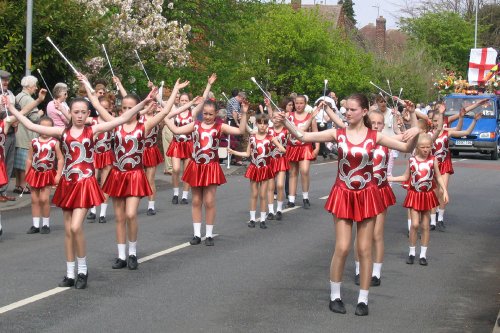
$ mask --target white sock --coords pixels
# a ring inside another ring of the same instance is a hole
[[[251,221],[255,221],[256,219],[256,211],[250,211],[250,219]]]
[[[374,276],[380,279],[381,273],[382,263],[374,263],[373,265],[373,269],[372,276]]]
[[[40,226],[40,217],[33,217],[33,225],[35,228],[39,228]]]
[[[264,212],[260,212],[260,222],[265,222],[266,220],[266,215],[267,215],[265,211]]]
[[[81,273],[86,275],[87,273],[87,266],[86,257],[81,258],[77,257],[77,266],[78,264],[77,271],[79,275]]]
[[[43,226],[45,226],[49,227],[50,219],[49,217],[43,217],[42,220]]]
[[[69,278],[74,279],[75,277],[75,263],[74,261],[72,262],[67,262],[67,271],[66,276]]]
[[[178,196],[179,194],[179,188],[173,188],[174,196]]]
[[[408,231],[410,231],[411,227],[411,219],[408,219]]]
[[[342,282],[336,282],[330,281],[331,293],[331,297],[330,295],[331,301],[334,301],[336,299],[341,299],[340,291],[341,283]]]
[[[206,228],[206,237],[213,237],[213,227],[215,226],[211,225],[208,225],[207,223]]]
[[[126,244],[117,244],[118,250],[118,258],[122,260],[125,260],[126,258]]]
[[[268,209],[269,213],[274,215],[274,205],[272,204],[268,204]]]
[[[136,256],[137,254],[137,249],[136,251],[137,245],[137,241],[133,242],[131,241],[130,240],[128,244],[129,246],[129,256],[132,255]]]
[[[413,246],[412,248],[410,245],[409,250],[409,255],[411,255],[415,256],[416,251],[416,247]]]
[[[188,195],[189,191],[183,191],[182,194],[182,199],[188,199]]]
[[[202,238],[201,237],[201,222],[197,223],[198,222],[193,222],[194,234],[194,236]]]
[[[421,246],[420,257],[421,258],[426,258],[426,255],[427,247]]]
[[[355,274],[358,275],[360,274],[360,263],[359,261],[355,261]]]
[[[436,214],[432,214],[431,212],[431,218],[430,225],[432,225],[436,226]]]
[[[90,211],[91,213],[96,214],[96,207],[95,206],[91,208]]]
[[[358,299],[358,304],[362,302],[368,305],[368,298],[369,290],[364,290],[360,289]]]
[[[106,213],[108,205],[107,203],[102,203],[100,207],[101,207],[100,212],[100,217],[106,217]]]
[[[148,210],[151,209],[153,209],[154,211],[155,207],[155,201],[148,201]]]
[[[303,192],[302,195],[303,199],[309,199],[308,192]]]
[[[277,210],[275,211],[280,212],[283,210],[283,201],[277,201]]]
[[[438,221],[443,221],[444,219],[444,217],[445,209],[442,209],[438,208],[437,210],[438,214],[438,218],[437,216]]]
[[[295,196],[289,195],[288,198],[289,202],[294,203],[295,201]]]

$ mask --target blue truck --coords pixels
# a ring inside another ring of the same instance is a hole
[[[499,156],[500,140],[500,96],[492,94],[467,95],[463,94],[451,94],[444,97],[448,116],[460,112],[461,108],[483,99],[488,98],[489,102],[466,114],[463,124],[463,129],[467,128],[470,124],[475,114],[473,113],[482,112],[483,116],[477,123],[471,134],[467,136],[459,138],[452,138],[449,143],[449,147],[451,152],[454,157],[458,157],[461,152],[475,152],[483,154],[489,154],[492,160],[498,160]],[[457,122],[455,120],[449,127],[455,127]]]

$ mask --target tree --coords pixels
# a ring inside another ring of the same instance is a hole
[[[342,8],[347,18],[348,17],[350,19],[354,26],[357,22],[355,18],[354,3],[352,0],[339,0],[337,4],[342,5]]]
[[[491,5],[486,5],[481,8],[478,14],[481,25],[485,27],[479,37],[479,43],[484,47],[492,47],[500,50],[500,25],[497,23],[500,22],[500,4],[489,4]]]

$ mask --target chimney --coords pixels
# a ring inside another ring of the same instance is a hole
[[[379,56],[384,56],[384,55],[386,51],[386,20],[383,16],[379,16],[376,21],[376,28],[375,43],[375,47],[377,52]]]
[[[298,11],[301,7],[301,0],[292,0],[291,2],[292,8],[296,11]]]

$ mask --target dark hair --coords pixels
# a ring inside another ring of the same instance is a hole
[[[133,93],[132,94],[128,94],[124,97],[123,98],[122,100],[128,99],[132,99],[133,100],[138,104],[142,101],[141,100],[139,96]]]
[[[380,95],[376,95],[375,100],[375,102],[379,103],[382,102],[386,102],[387,104],[387,101],[384,97]]]
[[[305,103],[307,103],[307,99],[308,100],[305,95],[297,95],[295,98],[295,100],[299,98],[302,98],[303,99]]]
[[[107,81],[103,79],[98,79],[96,80],[95,80],[94,84],[95,86],[100,85],[104,86],[105,89],[107,86]]]
[[[347,100],[353,100],[357,102],[359,106],[363,109],[369,109],[369,101],[366,95],[359,93],[355,93],[348,97]],[[363,121],[364,125],[370,129],[371,129],[371,123],[368,116],[368,113],[363,116]]]
[[[239,92],[239,89],[233,89],[231,93],[232,97],[234,97],[238,96]]]
[[[256,115],[256,123],[263,122],[267,124],[269,120],[269,116],[267,114],[263,113],[260,113]]]
[[[47,116],[42,116],[39,120],[40,125],[42,121],[47,121],[51,123],[51,127],[52,125],[53,127],[54,123],[53,119]]]
[[[217,110],[217,106],[216,102],[208,99],[204,101],[203,108],[207,107],[205,106],[213,107],[216,112]]]
[[[90,105],[88,100],[86,98],[80,97],[76,97],[71,100],[69,105],[71,109],[75,103],[85,103],[87,107],[88,111],[90,109]]]
[[[284,112],[286,108],[286,107],[288,104],[288,103],[292,102],[293,106],[293,111],[295,111],[295,102],[293,98],[291,97],[285,97],[285,98],[281,100],[281,102],[279,106]]]

